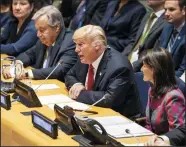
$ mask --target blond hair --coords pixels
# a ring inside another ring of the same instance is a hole
[[[107,45],[107,41],[106,36],[104,31],[101,27],[93,25],[87,25],[85,26],[84,26],[76,30],[73,36],[73,40],[77,40],[82,39],[88,41],[98,42],[101,43],[105,48]]]

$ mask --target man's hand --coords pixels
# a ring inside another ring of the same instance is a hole
[[[3,67],[2,72],[4,78],[7,79],[12,78],[12,76],[10,72],[10,68],[12,67],[9,66],[7,67]]]
[[[71,88],[70,87],[69,94],[72,99],[77,99],[77,98],[83,89],[84,90],[85,90],[85,86],[80,83],[76,83],[78,84],[74,84]]]
[[[155,135],[145,143],[144,146],[171,146],[168,144],[156,135]]]

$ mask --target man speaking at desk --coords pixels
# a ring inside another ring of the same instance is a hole
[[[36,69],[28,70],[23,70],[24,72],[22,73],[21,78],[41,79],[45,79],[51,72],[60,60],[64,61],[63,62],[54,72],[50,77],[51,78],[56,78],[62,81],[64,81],[64,77],[68,71],[75,63],[77,59],[77,55],[74,50],[75,49],[75,45],[72,39],[72,37],[73,33],[65,28],[62,16],[60,11],[55,7],[51,5],[42,8],[38,11],[37,11],[33,17],[37,31],[37,36],[39,37],[39,41],[36,44],[36,45],[31,48],[17,57],[17,60],[19,60],[23,62],[24,67],[31,66],[35,68]],[[4,74],[6,78],[10,77],[6,74]]]
[[[87,25],[75,31],[73,38],[76,45],[76,49],[74,50],[78,53],[79,58],[75,65],[70,69],[65,78],[65,83],[69,91],[69,94],[71,98],[76,100],[90,105],[101,99],[105,94],[111,95],[98,103],[97,106],[105,107],[109,107],[118,112],[130,118],[140,115],[140,107],[139,100],[135,83],[134,78],[134,74],[130,63],[127,57],[123,57],[120,53],[113,49],[107,46],[107,42],[105,34],[101,27],[91,25]]]

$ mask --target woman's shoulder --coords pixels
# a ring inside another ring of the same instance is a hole
[[[179,88],[173,88],[175,89],[168,90],[166,94],[165,95],[166,98],[169,99],[176,99],[174,98],[179,99],[185,99],[185,98],[182,92]]]

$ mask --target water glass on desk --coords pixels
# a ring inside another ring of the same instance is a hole
[[[8,75],[9,80],[11,77],[11,82],[13,82],[14,78],[18,78],[18,80],[21,75],[23,71],[23,64],[19,61],[17,61],[15,57],[11,56],[8,56],[2,59],[1,60],[1,69],[2,73]]]

